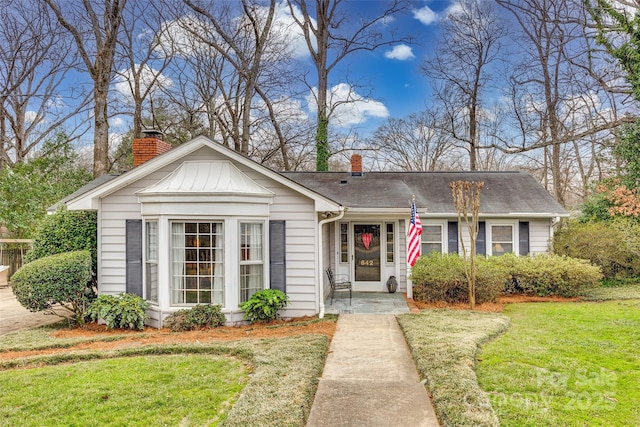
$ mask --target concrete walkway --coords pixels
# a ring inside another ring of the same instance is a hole
[[[421,383],[403,335],[394,315],[341,314],[337,324],[337,329],[332,341],[326,363],[310,413],[307,427],[336,426],[360,426],[375,427],[402,426],[422,427],[440,426],[425,388]]]
[[[23,329],[28,329],[49,324],[58,322],[62,320],[59,316],[37,312],[31,312],[23,307],[16,299],[10,287],[0,287],[0,336],[12,332]]]

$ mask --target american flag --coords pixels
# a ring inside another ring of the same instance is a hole
[[[413,198],[412,203],[411,216],[409,228],[408,255],[408,263],[413,267],[421,254],[421,243],[422,225],[416,208],[415,201]]]

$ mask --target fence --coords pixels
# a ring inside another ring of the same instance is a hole
[[[9,265],[9,277],[23,265],[25,261],[26,252],[32,247],[32,240],[26,239],[0,239],[0,265]]]

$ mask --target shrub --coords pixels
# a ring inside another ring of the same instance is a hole
[[[189,309],[182,309],[173,313],[165,319],[165,326],[175,332],[194,330],[199,328],[224,326],[226,319],[222,312],[220,305],[202,304],[198,304]]]
[[[90,251],[91,257],[91,267],[94,274],[97,270],[97,213],[92,211],[71,211],[62,209],[54,214],[47,216],[37,229],[34,239],[33,247],[27,254],[26,261],[30,262],[43,257],[65,252],[84,250]]]
[[[241,304],[240,307],[245,311],[243,319],[248,320],[252,323],[261,322],[266,322],[274,320],[279,317],[278,310],[285,308],[289,301],[289,298],[282,291],[270,289],[266,289],[257,292],[247,301]]]
[[[414,300],[423,301],[468,302],[468,283],[464,272],[465,260],[457,254],[448,254],[432,253],[426,256],[420,257],[416,264],[412,269],[411,276],[413,283],[413,290]],[[508,277],[507,273],[501,265],[492,262],[482,257],[477,257],[476,291],[476,303],[493,302],[500,294]]]
[[[87,284],[91,276],[91,257],[88,251],[76,251],[58,254],[38,259],[25,265],[14,274],[11,279],[12,290],[20,303],[31,311],[51,310],[55,304],[59,304],[73,312],[76,322],[83,323],[85,310],[93,295]]]
[[[554,234],[554,250],[556,254],[575,258],[588,259],[593,264],[600,266],[605,277],[619,279],[640,275],[640,225],[636,220],[629,218],[617,218],[607,222],[593,222],[581,223],[574,221],[568,223]]]
[[[139,296],[132,294],[126,294],[122,293],[116,296],[103,294],[98,296],[97,298],[90,306],[87,313],[92,321],[104,320],[108,328],[133,329],[141,330],[144,329],[144,321],[146,317],[147,302]]]
[[[602,277],[599,267],[592,265],[586,260],[554,255],[541,255],[531,257],[517,257],[513,255],[507,255],[495,258],[494,262],[502,264],[504,269],[508,271],[511,278],[505,286],[505,292],[542,296],[555,295],[565,297],[572,297],[581,295],[585,290],[596,286]]]

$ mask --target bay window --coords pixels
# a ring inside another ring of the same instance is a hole
[[[241,303],[249,300],[254,293],[264,288],[264,242],[263,223],[240,222],[240,300]]]
[[[145,296],[148,301],[158,303],[158,221],[147,221],[145,228],[145,240],[146,244],[145,251]]]
[[[223,222],[171,222],[171,305],[217,304],[224,305],[223,234]]]

